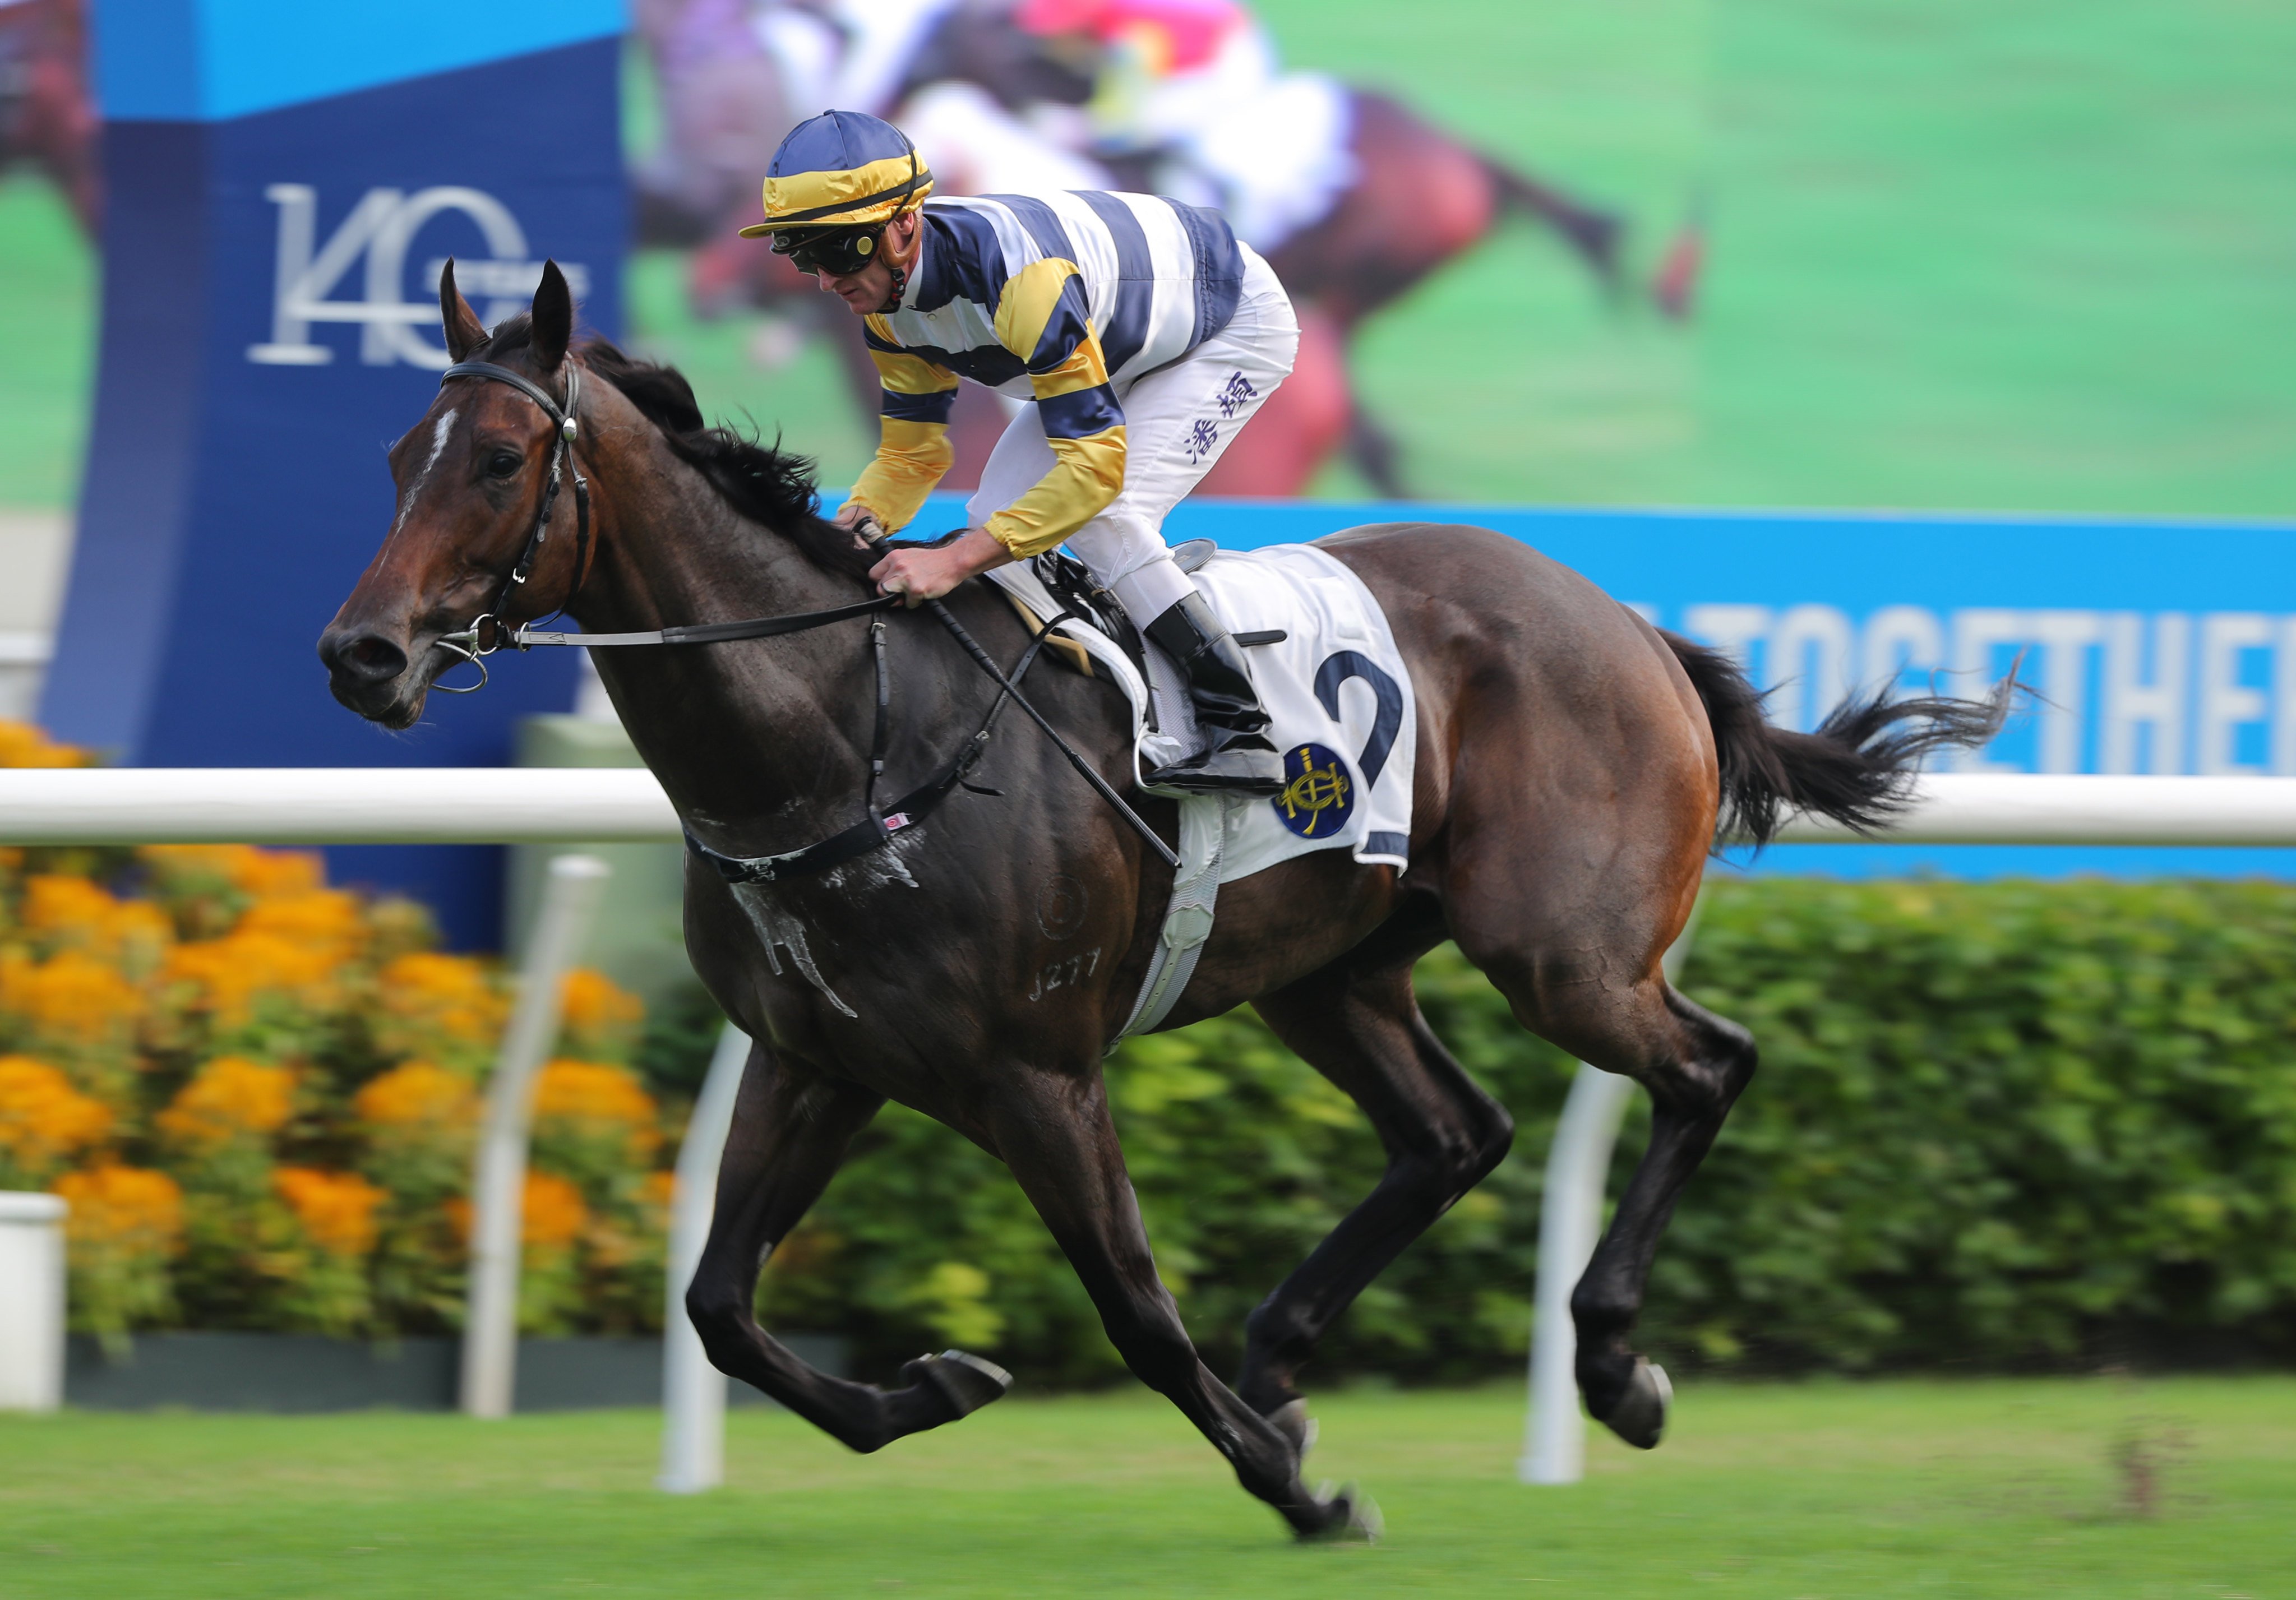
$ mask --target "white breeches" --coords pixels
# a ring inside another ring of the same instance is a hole
[[[1240,300],[1228,326],[1178,359],[1114,388],[1127,428],[1124,486],[1114,502],[1065,540],[1068,546],[1144,627],[1193,589],[1169,556],[1160,529],[1164,517],[1197,484],[1292,367],[1300,332],[1290,301],[1267,263],[1247,247]],[[976,528],[1032,488],[1055,464],[1033,401],[1014,417],[993,451],[968,506],[968,522]]]

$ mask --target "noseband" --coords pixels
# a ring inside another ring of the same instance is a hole
[[[447,693],[472,693],[487,685],[488,672],[482,658],[507,641],[501,618],[514,590],[526,584],[543,547],[563,480],[570,475],[578,510],[574,574],[564,601],[549,615],[555,617],[573,599],[586,577],[590,533],[589,485],[573,459],[580,394],[580,366],[570,356],[566,360],[566,398],[563,410],[545,390],[514,370],[485,362],[457,363],[442,373],[441,385],[462,377],[506,383],[529,398],[549,418],[554,431],[550,469],[534,525],[514,564],[487,608],[467,630],[440,637],[436,644],[476,666],[480,675],[478,684],[458,688],[433,682],[433,689]]]

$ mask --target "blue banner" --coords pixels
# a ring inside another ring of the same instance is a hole
[[[1207,537],[1231,549],[1308,540],[1349,527],[1388,521],[1468,522],[1507,533],[1572,568],[1655,623],[1731,652],[1767,690],[1774,720],[1807,730],[1849,693],[1890,684],[1901,693],[1979,693],[2015,665],[2035,696],[1991,745],[1946,765],[1960,772],[2296,775],[2296,529],[2284,525],[1876,513],[1594,511],[1413,505],[1187,501],[1167,520],[1169,541]],[[2296,876],[2296,849],[1825,846],[1776,847],[1759,857],[1760,869],[1858,875],[1930,871],[1960,875],[2169,874]],[[962,501],[938,497],[918,527],[936,530],[962,520]]]
[[[94,17],[108,192],[102,343],[95,407],[72,574],[41,713],[54,733],[131,765],[436,766],[507,764],[517,718],[570,703],[575,662],[534,660],[476,699],[403,736],[367,726],[331,701],[313,646],[381,540],[394,506],[384,449],[429,407],[447,359],[436,327],[439,264],[454,256],[463,291],[489,323],[524,307],[546,257],[565,267],[588,326],[617,332],[628,219],[618,127],[621,6],[595,0],[467,6],[370,0],[291,7],[277,0],[99,0]],[[331,852],[337,875],[414,891],[438,907],[456,943],[491,944],[499,921],[499,850],[361,848]]]

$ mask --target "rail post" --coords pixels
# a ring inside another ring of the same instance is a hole
[[[65,1250],[63,1234],[66,1202],[45,1193],[0,1192],[0,1410],[54,1411],[62,1402],[65,1363]]]
[[[562,1015],[563,979],[587,936],[608,867],[594,857],[571,854],[553,859],[513,1007],[493,1078],[474,1177],[472,1254],[461,1364],[460,1407],[470,1416],[492,1419],[509,1415],[513,1402],[524,1189],[534,1078],[557,1034]]]
[[[724,1479],[724,1438],[727,1379],[711,1365],[685,1307],[685,1292],[698,1266],[711,1223],[719,1164],[750,1046],[749,1037],[729,1022],[720,1038],[678,1153],[669,1240],[664,1323],[663,1443],[658,1489],[669,1493],[696,1493],[720,1486]]]

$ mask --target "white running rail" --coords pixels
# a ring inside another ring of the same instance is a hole
[[[227,842],[262,844],[624,841],[678,840],[679,822],[657,781],[644,769],[445,768],[136,769],[0,769],[0,844]],[[1920,779],[1911,806],[1888,842],[1928,844],[2296,846],[2296,778],[1939,775]],[[1576,1196],[1574,1235],[1599,1218],[1615,1119],[1606,1114],[1570,1120],[1577,1141],[1549,1159],[1593,1190]],[[1550,1426],[1583,1429],[1567,1355],[1536,1365],[1560,1388],[1533,1395],[1534,1429],[1543,1410]],[[1571,1438],[1548,1434],[1545,1449],[1528,1451],[1524,1468],[1543,1481],[1569,1481],[1578,1453]],[[1781,831],[1782,842],[1855,842],[1859,836],[1834,825],[1798,817]],[[671,1462],[667,1478],[699,1488],[712,1474],[687,1443],[684,1473]]]
[[[0,844],[192,842],[294,843],[675,841],[679,822],[655,778],[644,768],[135,768],[129,769],[0,769]],[[1912,808],[1887,841],[1906,843],[2296,846],[2296,778],[1937,775],[1920,779]],[[1796,818],[1780,834],[1784,842],[1851,842],[1857,836],[1835,825]]]

